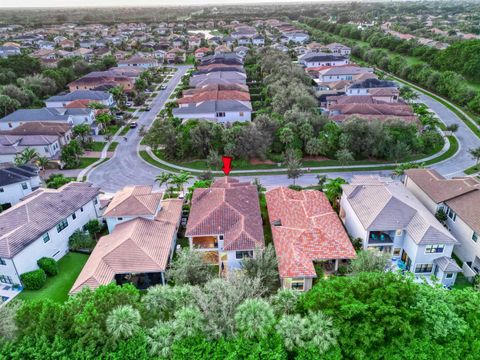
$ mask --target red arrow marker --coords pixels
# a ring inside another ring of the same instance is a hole
[[[231,164],[233,159],[229,156],[222,156],[222,161],[223,165],[222,169],[225,175],[228,176],[232,168]]]

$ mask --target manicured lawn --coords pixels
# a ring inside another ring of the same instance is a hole
[[[130,130],[130,128],[127,124],[122,130],[120,133],[120,136],[125,136]]]
[[[113,142],[109,145],[108,150],[108,152],[114,152],[116,149],[119,143],[117,142]]]
[[[468,175],[470,175],[480,172],[480,164],[478,164],[476,165],[471,167],[466,169],[465,171],[464,169],[464,173]]]
[[[91,143],[88,150],[91,151],[97,152],[101,152],[103,149],[106,143],[106,142],[95,141]]]
[[[109,135],[113,136],[119,130],[120,126],[121,125],[109,125],[104,132],[103,135]]]
[[[56,302],[62,302],[66,301],[68,297],[68,293],[83,267],[88,259],[88,255],[70,252],[66,255],[58,262],[59,268],[59,272],[56,276],[47,278],[47,282],[43,288],[39,290],[24,290],[16,297],[19,299],[28,301],[40,299],[49,299]]]
[[[80,165],[76,168],[83,169],[87,167],[97,161],[100,158],[90,157],[84,157],[80,158]]]

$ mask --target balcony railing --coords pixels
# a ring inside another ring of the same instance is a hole
[[[393,238],[386,232],[370,232],[370,233],[368,241],[369,244],[389,244],[393,243]]]

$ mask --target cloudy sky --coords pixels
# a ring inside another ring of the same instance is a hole
[[[0,7],[8,7],[12,8],[23,7],[57,7],[104,6],[158,6],[179,6],[215,4],[233,4],[248,3],[252,4],[265,3],[292,2],[298,2],[299,0],[217,0],[24,0],[20,1],[6,0],[0,0]],[[303,2],[317,2],[320,0],[301,0]],[[333,1],[331,0],[322,0],[325,1]]]

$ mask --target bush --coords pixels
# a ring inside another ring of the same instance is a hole
[[[288,188],[292,190],[299,191],[303,190],[302,189],[302,187],[298,185],[289,185]]]
[[[22,283],[25,289],[30,290],[37,290],[41,289],[44,285],[46,281],[46,274],[44,270],[43,269],[40,269],[32,271],[22,274],[20,277]]]
[[[337,275],[340,276],[345,276],[347,274],[348,270],[349,269],[345,266],[339,266],[337,271]]]
[[[43,257],[37,261],[37,265],[49,276],[54,276],[58,274],[58,266],[57,262],[53,258]]]
[[[93,249],[96,243],[96,241],[90,236],[91,235],[80,230],[77,230],[70,236],[69,241],[69,246],[71,250],[88,249]]]

